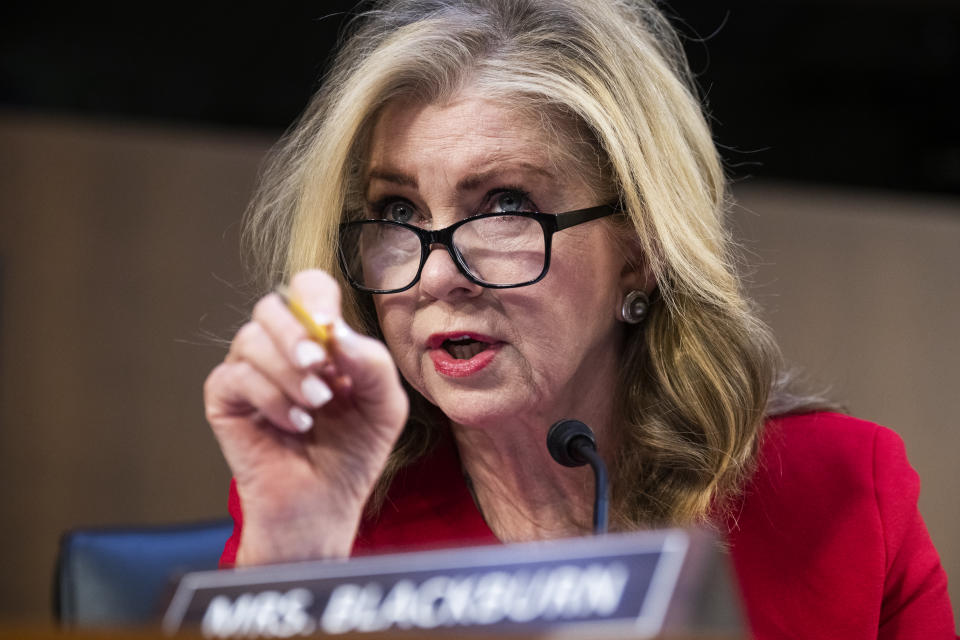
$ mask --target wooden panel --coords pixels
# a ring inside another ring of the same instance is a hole
[[[594,640],[597,635],[582,631],[576,632],[564,630],[523,634],[476,630],[469,631],[440,629],[431,632],[417,631],[395,631],[341,634],[336,637],[342,640],[416,640],[424,638],[431,640],[461,640],[466,637],[475,640],[547,640],[551,639],[574,640]],[[0,640],[166,640],[171,637],[156,630],[141,629],[92,631],[64,631],[55,629],[13,628],[0,628]],[[663,640],[740,640],[739,636],[715,634],[680,635],[671,634],[660,638]],[[184,640],[202,640],[204,636],[197,633],[179,633],[174,637]],[[617,636],[625,640],[629,640],[629,636]]]
[[[0,187],[3,199],[0,257],[4,265],[0,380],[0,511],[7,526],[0,528],[0,562],[7,577],[0,584],[0,617],[46,617],[54,556],[60,531],[80,525],[167,522],[225,516],[228,473],[202,415],[201,384],[210,368],[223,357],[223,348],[213,337],[228,338],[244,314],[236,227],[267,141],[260,138],[40,120],[9,116],[0,119]]]
[[[852,414],[894,428],[904,439],[910,459],[922,480],[920,508],[949,576],[954,610],[960,602],[960,514],[956,493],[960,483],[960,443],[957,427],[960,405],[958,364],[960,351],[960,199],[892,193],[831,190],[785,184],[753,184],[736,189],[741,206],[733,218],[754,269],[752,291],[762,305],[788,359],[806,371],[812,381],[831,388],[831,397],[844,403]]]

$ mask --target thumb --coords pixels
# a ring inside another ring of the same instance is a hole
[[[400,380],[400,375],[389,351],[383,342],[356,332],[341,318],[334,321],[332,354],[338,373],[348,376],[351,382],[352,393],[358,404],[373,406],[379,405],[393,412],[402,411],[404,423],[408,409],[408,401]]]

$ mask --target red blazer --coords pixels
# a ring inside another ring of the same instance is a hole
[[[731,554],[752,631],[756,638],[903,639],[956,638],[945,573],[917,508],[919,478],[907,461],[901,438],[884,427],[839,414],[816,413],[772,419],[767,424],[757,469],[726,524]],[[448,444],[397,476],[379,517],[362,522],[354,548],[354,554],[498,543],[476,507],[465,484],[453,444]],[[231,486],[229,505],[236,525],[221,558],[222,567],[234,564],[242,526],[242,513],[235,485]]]

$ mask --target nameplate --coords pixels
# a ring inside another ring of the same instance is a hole
[[[198,629],[206,637],[281,637],[383,631],[394,629],[415,631],[468,629],[521,632],[562,628],[575,633],[642,638],[659,635],[671,629],[680,633],[737,633],[742,629],[736,598],[729,580],[729,568],[713,539],[701,533],[682,530],[664,530],[542,542],[363,557],[342,561],[313,562],[190,573],[180,579],[161,623],[166,633]]]

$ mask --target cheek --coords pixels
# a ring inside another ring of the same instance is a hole
[[[611,260],[596,260],[596,255],[570,246],[566,251],[555,253],[557,258],[545,279],[525,292],[521,289],[516,290],[515,297],[509,307],[509,313],[515,324],[527,358],[531,363],[532,374],[541,377],[564,376],[597,353],[609,353],[610,342],[621,336],[620,325],[616,318],[616,310],[619,298],[618,281],[620,267]]]
[[[417,352],[410,330],[413,318],[413,304],[407,300],[404,293],[380,295],[375,297],[375,307],[380,328],[387,346],[397,365],[404,377],[412,383],[411,376],[414,372],[411,367],[415,362]]]
[[[625,263],[616,247],[593,236],[580,242],[566,242],[554,251],[549,276],[554,276],[550,281],[553,296],[566,313],[573,317],[558,320],[579,323],[586,327],[608,326],[616,317],[615,311],[620,297],[620,280]]]

